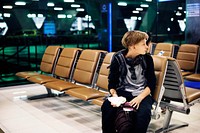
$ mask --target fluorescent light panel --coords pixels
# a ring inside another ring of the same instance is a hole
[[[64,2],[75,2],[75,0],[64,0]]]
[[[77,4],[72,4],[71,7],[79,8],[81,6]]]
[[[2,7],[5,9],[10,9],[14,8],[10,5],[6,5]]]
[[[53,2],[49,2],[48,1],[47,6],[52,7],[56,6],[55,5]]]
[[[54,10],[63,10],[63,8],[61,7],[54,7]]]
[[[57,17],[60,18],[66,18],[66,15],[64,14],[58,14]]]
[[[127,6],[127,3],[125,2],[120,2],[119,1],[118,6]]]
[[[15,5],[26,5],[26,2],[18,1],[19,2],[15,2]]]
[[[84,9],[82,8],[77,8],[76,11],[84,11]]]

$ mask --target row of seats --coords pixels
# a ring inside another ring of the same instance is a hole
[[[81,99],[87,101],[89,101],[94,104],[101,106],[105,98],[108,94],[108,77],[109,71],[108,67],[110,64],[114,52],[108,53],[107,51],[86,49],[84,50],[77,48],[61,48],[58,46],[49,46],[46,50],[41,63],[41,70],[44,73],[26,72],[19,72],[15,75],[25,78],[31,82],[37,83],[43,85],[47,88],[48,96],[52,96],[51,90],[55,90]],[[167,113],[166,118],[161,129],[158,129],[158,131],[164,130],[166,131],[171,130],[169,125],[173,110],[184,113],[189,114],[189,108],[195,103],[200,101],[200,90],[190,88],[186,88],[184,85],[182,72],[178,60],[173,58],[164,56],[152,55],[154,63],[156,77],[157,79],[156,84],[156,88],[155,92],[153,96],[155,100],[155,107],[152,112],[153,112],[152,117],[154,118],[158,118],[159,112],[159,107],[164,107],[167,109]],[[175,102],[183,103],[183,106],[172,104]],[[163,98],[168,99],[169,102],[162,101]]]
[[[182,75],[183,75],[185,79],[195,81],[200,81],[200,74],[198,74],[199,60],[200,53],[200,49],[199,45],[191,44],[183,44],[179,46],[179,45],[168,43],[156,43],[158,44],[153,44],[150,46],[151,50],[150,51],[152,55],[158,55],[160,51],[164,51],[163,57],[164,56],[171,57],[175,58],[178,62],[182,71]]]

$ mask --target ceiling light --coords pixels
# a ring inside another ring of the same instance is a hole
[[[182,7],[178,7],[179,10],[182,10],[184,8]]]
[[[148,2],[152,2],[152,0],[145,0]]]
[[[4,17],[10,17],[12,15],[9,13],[4,13],[4,15],[3,13]]]
[[[127,6],[127,3],[125,2],[120,2],[119,1],[118,6]]]
[[[36,16],[36,14],[28,14],[27,17],[30,18],[35,18]]]
[[[138,20],[142,20],[142,18],[140,17],[138,17]]]
[[[134,13],[139,13],[139,11],[131,11]]]
[[[178,13],[177,11],[176,16],[181,16],[182,15],[179,11]]]
[[[63,10],[63,8],[61,7],[55,7],[54,10]]]
[[[15,2],[15,5],[26,5],[26,2],[24,2],[18,1],[20,2]]]
[[[84,11],[84,9],[82,8],[77,8],[76,11]]]
[[[147,4],[142,4],[139,6],[144,7],[149,7],[149,5]]]
[[[137,11],[143,11],[143,8],[136,8]]]
[[[64,2],[75,2],[75,0],[64,0]]]
[[[72,4],[71,7],[74,7],[79,8],[81,6],[77,4]]]
[[[42,18],[43,16],[44,18],[43,14],[38,14],[37,16]]]
[[[55,4],[51,2],[50,2],[46,4],[48,5],[47,6],[51,7],[55,6]]]
[[[137,20],[137,17],[135,16],[131,16],[131,20]]]
[[[64,14],[58,14],[57,17],[60,18],[66,18],[66,15]]]
[[[67,18],[72,18],[72,15],[67,15]]]
[[[6,5],[2,7],[5,9],[10,9],[14,8],[10,5]]]

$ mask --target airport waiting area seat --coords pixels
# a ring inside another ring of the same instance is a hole
[[[183,123],[179,125],[174,124],[172,125],[170,124],[172,116],[172,115],[174,111],[186,114],[189,114],[190,112],[190,107],[194,105],[195,103],[200,102],[200,90],[198,89],[187,87],[185,87],[184,82],[184,80],[182,74],[181,69],[177,60],[173,58],[168,58],[167,65],[166,76],[165,74],[163,86],[164,91],[163,95],[161,92],[162,99],[163,98],[168,100],[162,100],[160,103],[160,107],[163,107],[167,109],[166,112],[162,128],[159,129],[155,132],[167,132],[181,127],[188,126],[188,124],[187,123]]]
[[[173,57],[174,55],[174,45],[170,43],[157,43],[154,50],[153,55],[159,55],[159,54],[162,50],[164,52],[162,56]]]
[[[55,73],[54,71],[53,76],[49,75],[39,74],[41,75],[32,76],[26,80],[30,80],[29,81],[34,83],[43,84],[49,82],[54,81],[58,79],[68,80],[72,80],[72,77],[76,63],[77,63],[78,57],[80,54],[82,50],[83,49],[75,48],[63,48],[60,55],[59,54],[58,60],[55,66]]]
[[[48,46],[45,51],[42,58],[40,66],[40,69],[41,73],[31,71],[19,72],[16,73],[16,77],[17,75],[18,77],[27,79],[31,77],[31,76],[40,75],[42,73],[48,74],[52,74],[54,71],[54,67],[58,58],[60,50],[61,50],[61,47],[59,46]]]
[[[71,89],[79,87],[83,85],[90,86],[94,86],[94,82],[96,78],[96,76],[99,70],[99,66],[102,62],[102,60],[107,52],[102,50],[95,50],[87,49],[82,51],[78,60],[72,77],[72,81],[66,81],[61,79],[55,80],[57,81],[48,82],[43,84],[47,89],[51,89],[56,91],[63,92],[69,89]]]
[[[196,72],[197,72],[198,59],[199,55],[199,46],[194,44],[183,44],[181,45],[180,45],[177,55],[176,59],[178,62],[180,66],[182,74],[184,77],[195,73]]]
[[[108,90],[108,82],[109,66],[111,62],[112,57],[114,53],[115,52],[110,52],[112,53],[107,53],[100,68],[100,71],[99,71],[95,87],[79,87],[72,89],[66,90],[65,93],[70,95],[71,96],[76,97],[85,101],[90,100],[92,101],[96,99],[96,98],[100,98],[102,101],[109,95]]]

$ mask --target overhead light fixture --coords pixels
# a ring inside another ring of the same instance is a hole
[[[142,17],[138,17],[138,20],[142,20]]]
[[[84,9],[82,8],[77,8],[76,11],[84,11]]]
[[[64,2],[75,2],[75,0],[64,0]]]
[[[183,14],[179,12],[178,13],[177,11],[176,16],[181,16]]]
[[[178,7],[179,10],[182,10],[184,8],[182,7]]]
[[[120,2],[119,1],[118,6],[127,6],[127,3],[125,2]]]
[[[66,18],[66,15],[64,14],[59,14],[58,13],[57,18]]]
[[[3,16],[6,17],[10,17],[12,15],[9,13],[4,13]]]
[[[35,18],[36,16],[36,14],[28,14],[27,17],[30,18]]]
[[[136,8],[137,11],[143,11],[143,8]]]
[[[147,4],[142,4],[139,6],[144,7],[149,7],[149,5]]]
[[[43,16],[44,18],[43,14],[38,14],[37,16],[42,18]]]
[[[10,5],[6,5],[2,7],[5,9],[12,9],[14,7]]]
[[[77,4],[72,4],[71,7],[79,8],[81,6]]]
[[[132,11],[132,13],[139,13],[139,11],[134,11],[136,10]]]
[[[26,2],[18,1],[19,2],[15,2],[15,5],[26,5]]]
[[[47,6],[52,7],[56,6],[55,5],[53,2],[49,2],[48,1]]]
[[[152,0],[145,0],[148,2],[152,2]]]
[[[63,10],[63,8],[61,7],[54,7],[54,10]]]
[[[74,16],[70,15],[67,15],[67,18],[72,18]]]
[[[131,20],[137,20],[137,17],[135,16],[131,16]]]

